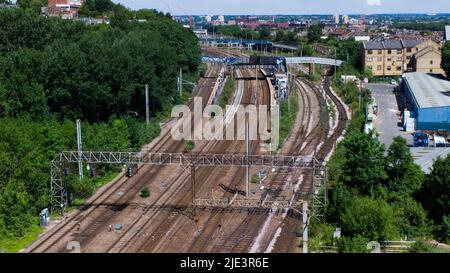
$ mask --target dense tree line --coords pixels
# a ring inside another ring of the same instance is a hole
[[[357,251],[370,241],[378,241],[397,240],[406,238],[415,240],[432,236],[443,242],[450,242],[449,210],[450,204],[449,198],[450,182],[444,174],[449,168],[450,157],[437,160],[432,171],[429,175],[425,175],[419,166],[415,165],[405,140],[400,137],[395,138],[386,155],[384,145],[370,135],[361,133],[355,130],[348,135],[345,140],[340,143],[330,165],[331,180],[333,184],[330,196],[330,202],[326,213],[328,222],[341,227],[345,240],[338,245],[341,251]],[[353,244],[362,238],[360,247],[352,250],[347,244]]]
[[[143,86],[147,82],[150,86],[151,108],[154,113],[163,110],[164,106],[176,100],[175,94],[177,69],[181,66],[185,72],[196,71],[200,54],[195,37],[190,33],[164,17],[159,20],[146,23],[128,23],[124,28],[112,26],[88,27],[80,23],[27,15],[19,10],[6,10],[0,17],[0,51],[7,53],[0,58],[0,115],[17,117],[30,115],[37,119],[44,119],[53,114],[61,118],[83,118],[92,122],[107,121],[111,116],[123,114],[127,111],[136,111],[142,115],[144,108]]]
[[[159,134],[159,124],[157,119],[147,127],[143,121],[145,107],[144,84],[148,83],[150,87],[150,108],[152,117],[158,117],[173,104],[181,102],[177,95],[176,80],[180,66],[187,77],[196,77],[201,54],[197,39],[190,30],[186,30],[166,16],[151,10],[144,10],[136,12],[141,18],[152,19],[145,22],[130,21],[128,16],[112,14],[110,25],[87,26],[80,22],[41,17],[22,9],[1,9],[0,14],[0,251],[5,240],[15,240],[26,234],[30,227],[37,224],[37,212],[50,205],[49,184],[49,163],[60,151],[75,148],[75,119],[81,118],[84,148],[91,150],[136,150]],[[70,194],[75,199],[88,197],[106,174],[112,174],[118,170],[105,166],[99,166],[97,171],[98,177],[91,178],[87,175],[82,184],[77,179],[67,178]]]
[[[445,26],[450,24],[450,21],[441,21],[437,22],[433,21],[424,21],[420,22],[394,22],[393,27],[393,28],[402,29],[406,29],[422,31],[444,31]]]

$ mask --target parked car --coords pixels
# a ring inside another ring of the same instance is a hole
[[[427,134],[422,132],[418,132],[413,134],[414,147],[428,147],[429,145],[429,138]]]

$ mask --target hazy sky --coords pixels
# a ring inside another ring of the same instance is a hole
[[[196,15],[211,14],[209,15],[228,14],[334,14],[338,13],[343,14],[361,13],[365,14],[382,13],[450,13],[450,0],[113,0],[114,2],[122,4],[133,9],[146,8],[154,8],[160,11],[166,12],[170,9],[172,14],[177,15],[184,15],[185,13]]]

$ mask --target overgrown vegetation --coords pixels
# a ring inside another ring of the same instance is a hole
[[[150,195],[150,191],[148,187],[146,185],[141,191],[140,196],[143,198],[148,198]]]
[[[78,22],[38,16],[22,9],[1,9],[0,14],[0,251],[13,251],[17,249],[12,242],[26,238],[35,233],[38,222],[37,215],[40,210],[50,206],[49,180],[50,162],[60,151],[76,149],[75,119],[82,119],[83,148],[90,150],[136,150],[159,134],[159,123],[174,103],[183,102],[177,94],[176,81],[179,66],[187,77],[196,78],[201,53],[196,38],[191,31],[184,29],[164,15],[150,10],[139,12],[143,17],[153,18],[146,23],[129,22],[129,16],[111,15],[111,25],[88,26]],[[84,180],[80,182],[74,175],[66,177],[69,197],[81,201],[118,172],[117,168],[105,166],[96,166],[95,177],[90,178],[87,171]],[[144,87],[145,82],[150,85],[150,108],[152,119],[151,125],[147,126],[143,121],[145,108]],[[76,168],[67,170],[73,175],[77,172]],[[124,9],[125,15],[132,12]]]
[[[279,132],[280,148],[283,144],[283,143],[288,136],[294,124],[296,117],[297,112],[299,111],[298,102],[298,93],[290,91],[289,102],[287,101],[282,102],[280,106],[280,112],[281,116],[280,117]],[[290,101],[290,110],[289,107],[289,103]],[[290,89],[293,90],[293,88]]]
[[[190,140],[188,141],[186,141],[184,145],[184,152],[186,153],[190,153],[195,147],[195,142]]]
[[[222,109],[224,109],[228,103],[233,92],[235,87],[235,81],[233,77],[228,77],[226,80],[226,82],[222,92],[219,104]]]

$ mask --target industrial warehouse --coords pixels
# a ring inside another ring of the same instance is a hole
[[[415,72],[413,73],[405,73],[403,76],[405,94],[412,112],[411,117],[414,124],[415,131],[450,131],[450,82],[444,76],[437,74]]]

